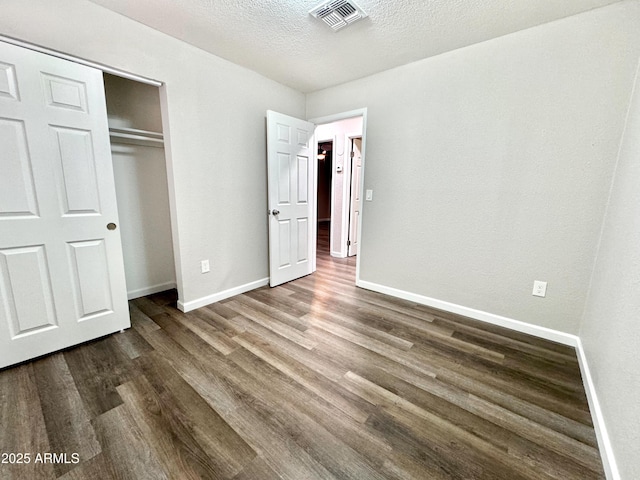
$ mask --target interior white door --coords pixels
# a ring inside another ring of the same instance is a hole
[[[362,138],[354,138],[352,141],[352,150],[353,154],[352,158],[351,177],[350,215],[349,222],[348,256],[353,256],[357,254],[358,242],[358,225],[360,217],[362,198],[362,184],[361,180],[362,168],[362,156],[361,152],[362,142]]]
[[[116,227],[118,222],[103,83],[101,71],[26,49],[0,42],[0,367],[4,367],[130,327],[120,236]]]
[[[313,192],[315,177],[313,145],[312,141],[315,125],[309,122],[268,110],[267,114],[268,180],[270,280],[272,287],[312,273],[314,269],[315,243],[314,235],[315,209],[313,203]]]

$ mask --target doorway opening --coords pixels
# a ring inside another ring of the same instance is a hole
[[[328,141],[318,142],[317,157],[317,254],[329,255],[330,251],[330,241],[331,219],[332,204],[333,150],[333,141]]]
[[[362,183],[362,140],[364,132],[364,112],[352,113],[344,116],[339,115],[314,121],[317,125],[315,133],[316,139],[317,172],[316,193],[317,204],[316,265],[321,269],[333,262],[342,260],[342,263],[348,263],[355,267],[352,282],[356,281],[357,260],[359,239]]]

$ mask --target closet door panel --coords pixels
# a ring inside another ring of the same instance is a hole
[[[106,228],[110,223],[117,227],[118,221],[102,75],[100,71],[26,49],[0,42],[0,152],[0,234],[0,368],[17,363],[126,328],[130,326],[119,231]]]

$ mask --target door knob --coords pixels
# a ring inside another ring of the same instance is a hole
[[[118,226],[114,223],[108,223],[107,225],[107,229],[110,230],[115,230],[117,227]]]
[[[279,210],[275,209],[273,211],[272,209],[272,214],[275,216],[279,214],[280,212]]]

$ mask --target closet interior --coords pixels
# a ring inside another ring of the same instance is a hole
[[[159,88],[151,85],[104,73],[104,80],[114,174],[128,298],[136,298],[176,287],[176,280],[170,216],[166,163],[162,129]]]

